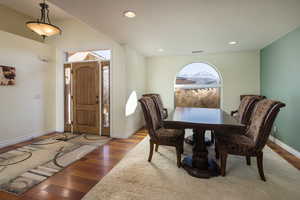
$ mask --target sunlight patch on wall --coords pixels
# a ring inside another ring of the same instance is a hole
[[[138,103],[137,103],[138,101],[136,91],[132,91],[132,92],[129,97],[127,101],[126,106],[125,115],[128,116],[132,115],[136,110]]]

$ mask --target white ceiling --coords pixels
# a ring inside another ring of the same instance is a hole
[[[219,52],[260,49],[275,40],[292,30],[300,26],[300,0],[49,0],[53,3],[67,12],[95,28],[105,33],[121,43],[128,44],[147,56],[160,55],[187,55],[196,50],[203,50],[206,52]],[[28,14],[33,13],[30,5],[24,6],[30,2],[38,2],[38,0],[0,0],[0,1],[11,2],[11,7],[19,8]],[[134,10],[138,16],[133,19],[123,18],[122,13],[126,10]],[[228,41],[239,40],[239,44],[235,46],[228,45]],[[164,52],[156,51],[160,48],[164,49]]]
[[[40,16],[40,8],[39,3],[43,2],[41,1],[43,0],[0,0],[0,4],[2,4],[15,10],[19,12],[34,18],[35,19],[39,18]],[[72,17],[65,12],[65,11],[54,5],[50,3],[50,4],[47,2],[49,4],[50,14],[50,20],[55,20],[68,19]]]

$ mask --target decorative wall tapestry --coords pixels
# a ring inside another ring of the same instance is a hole
[[[4,66],[0,65],[0,86],[16,85],[15,84],[16,69],[14,67]]]

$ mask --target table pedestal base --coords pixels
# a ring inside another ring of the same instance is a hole
[[[194,145],[194,142],[192,134],[191,136],[189,136],[184,139],[185,143],[189,144],[190,145]]]
[[[192,135],[190,136],[189,136],[184,139],[185,143],[186,143],[193,146],[195,143]],[[213,144],[211,140],[205,138],[205,145],[207,146],[211,146]]]
[[[198,168],[193,167],[192,162],[193,164],[193,161],[192,156],[188,156],[184,158],[182,162],[182,166],[189,174],[190,175],[197,178],[208,178],[212,177],[217,176],[220,174],[220,170],[218,165],[214,160],[210,159],[208,159],[208,168],[203,170]]]

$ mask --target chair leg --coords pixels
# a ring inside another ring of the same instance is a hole
[[[220,153],[221,159],[221,175],[224,176],[225,176],[226,172],[226,165],[228,154],[223,152]]]
[[[215,140],[215,136],[213,131],[211,131],[211,143],[214,144]]]
[[[184,152],[184,138],[181,143],[180,148],[181,151],[180,151],[182,155]]]
[[[184,145],[182,144],[180,148],[180,153],[183,154],[184,152]]]
[[[257,165],[258,169],[261,179],[261,180],[266,181],[266,180],[263,169],[263,152],[259,152],[258,154],[257,152]]]
[[[183,129],[184,133],[182,137],[181,146],[181,154],[185,153],[184,152],[184,148],[185,138],[185,129],[184,131]]]
[[[158,152],[158,149],[159,145],[157,144],[156,143],[155,151]]]
[[[217,144],[215,142],[215,155],[216,159],[219,159],[220,155],[219,154],[219,150]]]
[[[151,140],[150,142],[150,150],[149,154],[148,161],[151,162],[153,154],[154,144]]]
[[[246,156],[246,161],[247,165],[249,165],[250,167],[251,163],[251,157],[250,156]]]
[[[181,150],[182,152],[181,146],[176,146],[176,151],[177,161],[177,165],[179,169],[181,166]]]

